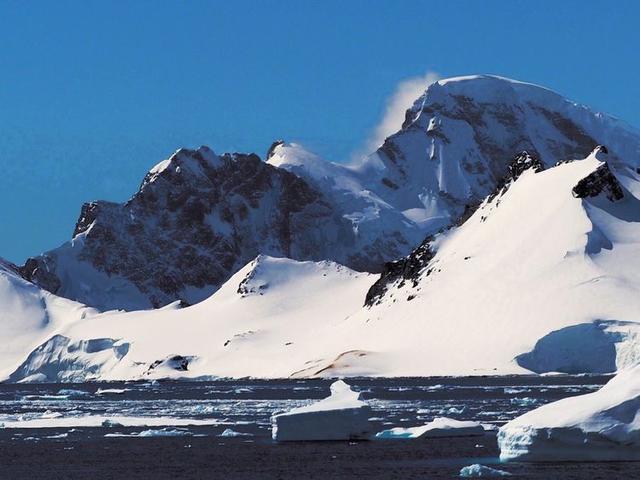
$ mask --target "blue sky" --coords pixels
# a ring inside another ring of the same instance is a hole
[[[97,199],[123,201],[136,190],[146,170],[181,146],[209,145],[216,151],[254,151],[262,155],[276,137],[299,142],[332,160],[345,161],[368,144],[400,82],[434,72],[442,76],[489,72],[541,84],[640,127],[639,1],[375,1],[172,1],[0,1],[0,256],[18,262],[69,239],[82,202]]]

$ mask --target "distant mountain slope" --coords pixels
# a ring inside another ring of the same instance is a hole
[[[526,149],[547,167],[562,159],[583,157],[598,144],[607,144],[617,158],[636,164],[640,150],[640,133],[619,121],[576,104],[544,88],[497,77],[477,76],[437,81],[412,105],[400,130],[357,166],[345,166],[325,161],[294,144],[275,143],[265,163],[255,155],[230,154],[216,155],[209,149],[181,150],[152,169],[135,195],[127,203],[94,202],[84,205],[72,241],[27,261],[20,271],[25,277],[53,293],[103,309],[137,309],[164,306],[178,299],[190,305],[206,298],[257,254],[285,256],[298,260],[332,260],[360,271],[381,272],[384,262],[405,256],[426,237],[460,221],[502,182],[512,157]]]

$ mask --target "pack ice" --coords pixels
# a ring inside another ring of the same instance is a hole
[[[371,409],[360,397],[359,393],[354,391],[343,380],[338,380],[330,386],[331,395],[327,398],[307,406],[300,407],[284,413],[273,415],[272,420],[272,438],[277,441],[322,441],[368,439],[371,433],[371,425],[369,421],[371,414]]]
[[[497,435],[502,460],[532,461],[640,461],[640,365],[620,373],[598,391],[590,394],[567,398],[535,409],[513,420],[502,427]]]
[[[484,429],[482,425],[476,422],[470,421],[461,421],[444,417],[439,417],[430,422],[421,426],[405,428],[401,427],[397,427],[376,433],[376,438],[381,439],[406,439],[444,437],[477,436],[484,436]]]

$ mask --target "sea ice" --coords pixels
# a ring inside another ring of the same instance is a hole
[[[120,389],[116,388],[109,388],[105,389],[99,388],[95,393],[96,395],[119,394],[123,394],[126,392],[132,390],[130,389],[124,388]]]
[[[483,436],[485,431],[483,426],[479,423],[471,421],[460,421],[444,417],[438,417],[431,422],[421,426],[404,428],[405,427],[397,427],[379,432],[375,435],[377,439],[413,439],[423,437],[448,437],[471,436]]]
[[[229,428],[227,428],[218,436],[223,437],[237,437],[252,436],[252,434],[248,433],[244,433],[235,431]]]

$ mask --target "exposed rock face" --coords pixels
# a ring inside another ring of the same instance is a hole
[[[596,197],[603,194],[611,201],[616,201],[621,200],[624,196],[622,188],[619,182],[612,173],[607,163],[604,163],[592,173],[578,182],[572,191],[573,195],[577,198]]]
[[[381,276],[372,286],[367,293],[364,305],[371,306],[378,302],[384,295],[391,285],[395,284],[399,287],[402,287],[406,281],[410,281],[415,287],[421,273],[427,268],[434,255],[431,245],[434,237],[430,236],[423,241],[423,243],[410,254],[401,260],[390,262],[386,264]]]
[[[184,372],[188,371],[189,364],[193,359],[193,357],[178,355],[174,355],[161,360],[157,360],[152,363],[147,370],[147,374],[148,374],[155,370],[163,368]]]
[[[495,198],[505,193],[508,188],[514,182],[527,170],[531,169],[536,173],[543,171],[545,167],[537,157],[531,155],[526,151],[521,152],[512,159],[507,168],[507,172],[503,179],[498,183],[493,193],[489,195],[487,201],[490,202]]]
[[[508,167],[508,174],[505,181],[516,181],[524,171],[531,169],[537,173],[544,170],[544,166],[538,158],[529,154],[527,151],[523,151],[512,160]]]

